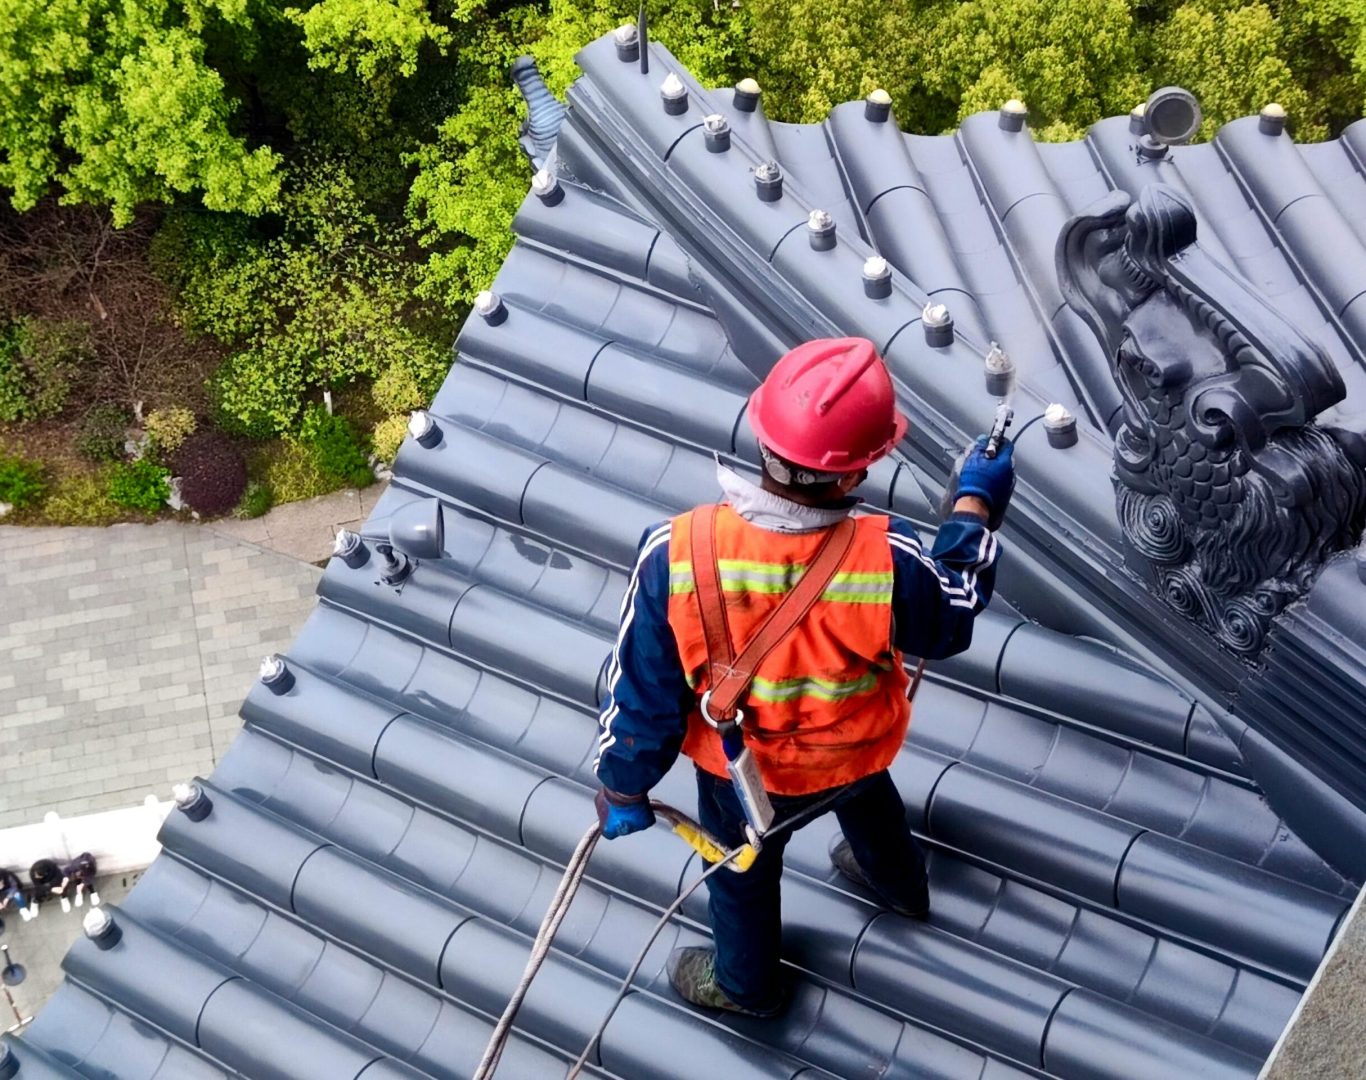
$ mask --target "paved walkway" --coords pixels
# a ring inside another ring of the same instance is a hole
[[[37,822],[49,809],[65,815],[136,805],[151,791],[165,797],[171,783],[212,769],[240,725],[236,713],[265,653],[285,650],[312,609],[320,570],[298,559],[260,548],[204,526],[166,523],[101,529],[0,527],[0,827]],[[318,543],[301,556],[326,557]],[[350,494],[358,515],[364,508],[355,492]]]
[[[252,543],[310,563],[323,562],[330,556],[336,531],[341,527],[357,530],[370,513],[387,485],[377,482],[362,490],[348,489],[312,499],[281,505],[259,518],[248,520],[223,519],[209,522],[204,527],[224,536]]]

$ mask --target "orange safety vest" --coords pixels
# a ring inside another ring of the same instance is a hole
[[[910,720],[909,679],[892,641],[893,565],[885,516],[857,516],[854,541],[833,579],[804,620],[759,665],[742,705],[746,744],[756,759],[767,790],[776,795],[802,795],[850,783],[888,767],[901,747]],[[715,514],[715,545],[732,647],[738,652],[796,582],[824,539],[824,533],[782,534],[754,527],[724,503]],[[668,617],[688,681],[698,698],[709,688],[708,655],[693,572],[690,511],[673,519],[670,543],[670,589]],[[711,774],[727,778],[726,760],[720,737],[693,706],[682,751]]]

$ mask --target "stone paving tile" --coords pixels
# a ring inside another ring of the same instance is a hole
[[[367,517],[386,488],[386,484],[376,483],[362,490],[348,489],[311,499],[278,506],[262,517],[248,521],[226,520],[211,522],[205,527],[214,532],[289,555],[306,562],[317,563],[329,558],[337,528],[344,525],[353,528]]]
[[[0,529],[0,827],[36,821],[49,809],[67,815],[136,804],[151,790],[164,795],[170,781],[210,771],[240,725],[236,714],[263,654],[286,649],[314,605],[318,568],[200,526],[165,523],[104,529]],[[359,502],[354,492],[334,509],[348,510]]]

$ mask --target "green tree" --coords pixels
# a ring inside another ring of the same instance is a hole
[[[218,72],[206,62],[205,25],[243,17],[239,0],[228,0],[220,7],[178,6],[168,0],[49,0],[0,0],[0,188],[7,188],[15,208],[29,209],[56,184],[65,201],[111,205],[117,224],[127,225],[137,204],[196,194],[209,209],[259,213],[271,205],[278,189],[280,156],[264,146],[253,148],[229,126],[236,108]]]

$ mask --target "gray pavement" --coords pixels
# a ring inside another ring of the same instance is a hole
[[[101,529],[0,527],[0,827],[37,822],[51,809],[65,816],[138,804],[151,791],[165,798],[171,782],[210,771],[240,725],[236,714],[264,653],[285,651],[314,605],[318,568],[201,526],[162,523]]]
[[[226,518],[207,523],[204,527],[221,535],[255,544],[310,563],[323,562],[330,556],[336,531],[343,526],[357,532],[388,485],[377,483],[363,489],[347,489],[310,499],[281,505],[259,518],[247,520]]]

